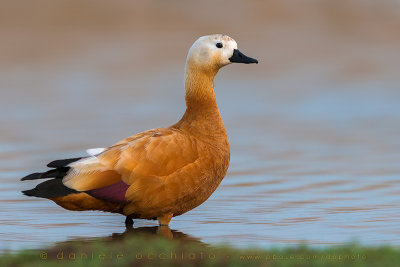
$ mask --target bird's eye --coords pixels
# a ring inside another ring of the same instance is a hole
[[[222,48],[223,46],[223,44],[219,42],[219,43],[216,44],[217,49],[218,48]]]

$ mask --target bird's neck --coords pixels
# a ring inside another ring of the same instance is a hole
[[[219,70],[207,70],[207,71],[188,65],[186,66],[185,81],[185,87],[186,93],[185,97],[187,109],[181,120],[178,124],[181,128],[187,129],[200,135],[208,136],[207,135],[226,137],[225,127],[221,118],[214,92],[214,79],[218,71]]]
[[[214,87],[214,79],[218,71],[208,70],[204,70],[188,65],[185,70],[185,89],[186,93],[185,97],[187,109],[193,112],[202,112],[207,109],[218,110],[217,103],[215,98]]]

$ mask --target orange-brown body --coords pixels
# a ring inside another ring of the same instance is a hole
[[[204,74],[191,71],[195,75],[187,74],[186,84],[190,86],[186,94],[187,110],[179,122],[167,128],[154,129],[140,133],[121,141],[107,149],[97,156],[98,161],[91,164],[72,164],[73,169],[64,179],[64,184],[71,188],[81,191],[94,189],[110,185],[119,181],[123,181],[129,185],[125,196],[127,203],[115,203],[95,198],[85,193],[73,194],[52,199],[59,205],[69,210],[100,210],[131,215],[135,218],[153,219],[159,217],[171,215],[175,216],[180,215],[196,207],[208,199],[218,186],[227,172],[230,156],[229,145],[224,125],[214,96],[214,78],[216,72]]]
[[[31,180],[52,177],[56,178],[38,185],[35,189],[24,191],[25,195],[49,198],[64,208],[71,210],[98,210],[124,214],[131,218],[158,219],[161,225],[167,225],[173,216],[178,216],[196,207],[208,199],[223,179],[229,166],[230,150],[227,136],[214,94],[214,79],[220,68],[233,62],[257,63],[257,60],[246,57],[238,51],[236,42],[230,37],[223,35],[212,35],[199,38],[189,50],[185,69],[186,111],[180,121],[170,127],[153,129],[129,137],[93,156],[80,159],[69,159],[52,162],[47,166],[57,168],[44,173],[33,173],[22,180]]]

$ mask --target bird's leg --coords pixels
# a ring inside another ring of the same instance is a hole
[[[170,221],[171,221],[171,219],[173,215],[171,212],[170,214],[166,214],[158,217],[157,218],[158,221],[160,226],[168,226]]]
[[[134,223],[133,220],[133,216],[131,215],[127,215],[129,216],[126,216],[125,224],[126,228],[132,228]]]
[[[168,227],[170,226],[163,225],[159,225],[157,231],[157,235],[159,235],[172,240],[173,238],[173,234],[170,228]]]

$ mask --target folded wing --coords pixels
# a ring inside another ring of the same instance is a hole
[[[154,129],[128,138],[105,150],[100,154],[79,160],[70,164],[70,170],[63,180],[64,185],[72,189],[85,192],[97,198],[114,202],[126,203],[132,202],[150,205],[155,201],[159,203],[185,190],[180,179],[186,180],[177,174],[188,170],[197,171],[196,161],[199,157],[196,140],[183,134],[179,130],[165,129]]]

